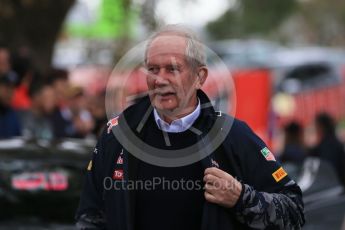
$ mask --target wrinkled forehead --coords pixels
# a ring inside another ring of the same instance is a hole
[[[181,36],[169,34],[165,34],[167,35],[160,35],[152,40],[148,45],[148,48],[146,54],[146,61],[150,63],[150,60],[164,57],[169,58],[179,57],[179,58],[183,57],[184,58],[186,53],[186,49],[187,45],[186,38]]]

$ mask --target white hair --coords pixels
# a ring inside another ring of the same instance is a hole
[[[186,27],[181,25],[174,24],[172,25],[167,25],[161,28],[153,34],[150,37],[146,46],[145,55],[145,64],[147,61],[147,53],[150,46],[153,40],[158,37],[163,35],[167,35],[171,34],[175,36],[180,36],[185,38],[186,40],[186,52],[185,50],[186,61],[191,65],[192,69],[194,69],[201,66],[205,66],[206,64],[206,57],[203,44],[200,41],[197,36],[193,31]]]

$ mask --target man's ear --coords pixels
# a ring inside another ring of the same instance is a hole
[[[198,68],[198,72],[197,77],[198,77],[197,82],[197,89],[200,89],[202,87],[206,80],[208,75],[208,71],[207,67],[203,66]]]

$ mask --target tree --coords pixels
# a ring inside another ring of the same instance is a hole
[[[62,27],[66,15],[75,2],[75,0],[59,0],[55,1],[47,0],[0,0],[0,42],[9,47],[11,51],[16,51],[21,47],[27,47],[30,49],[32,58],[34,63],[39,70],[44,71],[50,67],[53,50],[54,45]]]
[[[316,43],[322,45],[345,45],[345,1],[331,0],[326,1],[322,0],[314,0],[312,1],[306,1],[301,3],[297,15],[299,16],[300,20],[298,24],[301,28],[302,25],[306,42],[312,43]]]
[[[236,5],[228,10],[218,19],[208,24],[207,29],[212,36],[217,39],[223,39],[231,37],[242,37],[248,35],[259,34],[263,34],[271,31],[280,25],[281,22],[293,12],[297,5],[296,0],[286,0],[282,1],[272,0],[261,0],[257,1],[253,0],[238,0]]]

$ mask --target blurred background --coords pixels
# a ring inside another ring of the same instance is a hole
[[[117,62],[132,48],[146,39],[156,29],[165,24],[181,23],[196,31],[205,43],[215,54],[209,55],[209,69],[214,70],[204,89],[218,109],[246,121],[270,147],[289,173],[303,189],[307,224],[303,229],[345,229],[345,154],[344,150],[345,136],[345,2],[334,0],[263,0],[259,1],[239,0],[112,0],[0,0],[0,229],[73,229],[74,213],[77,207],[84,174],[96,140],[108,120],[105,104],[107,82],[111,78],[115,79],[111,95],[112,115],[119,114],[125,106],[145,94],[146,89],[145,78],[139,70],[140,63],[133,63],[128,79],[123,72],[112,71]],[[229,71],[219,71],[218,66],[225,64]],[[125,92],[125,102],[119,98]]]

